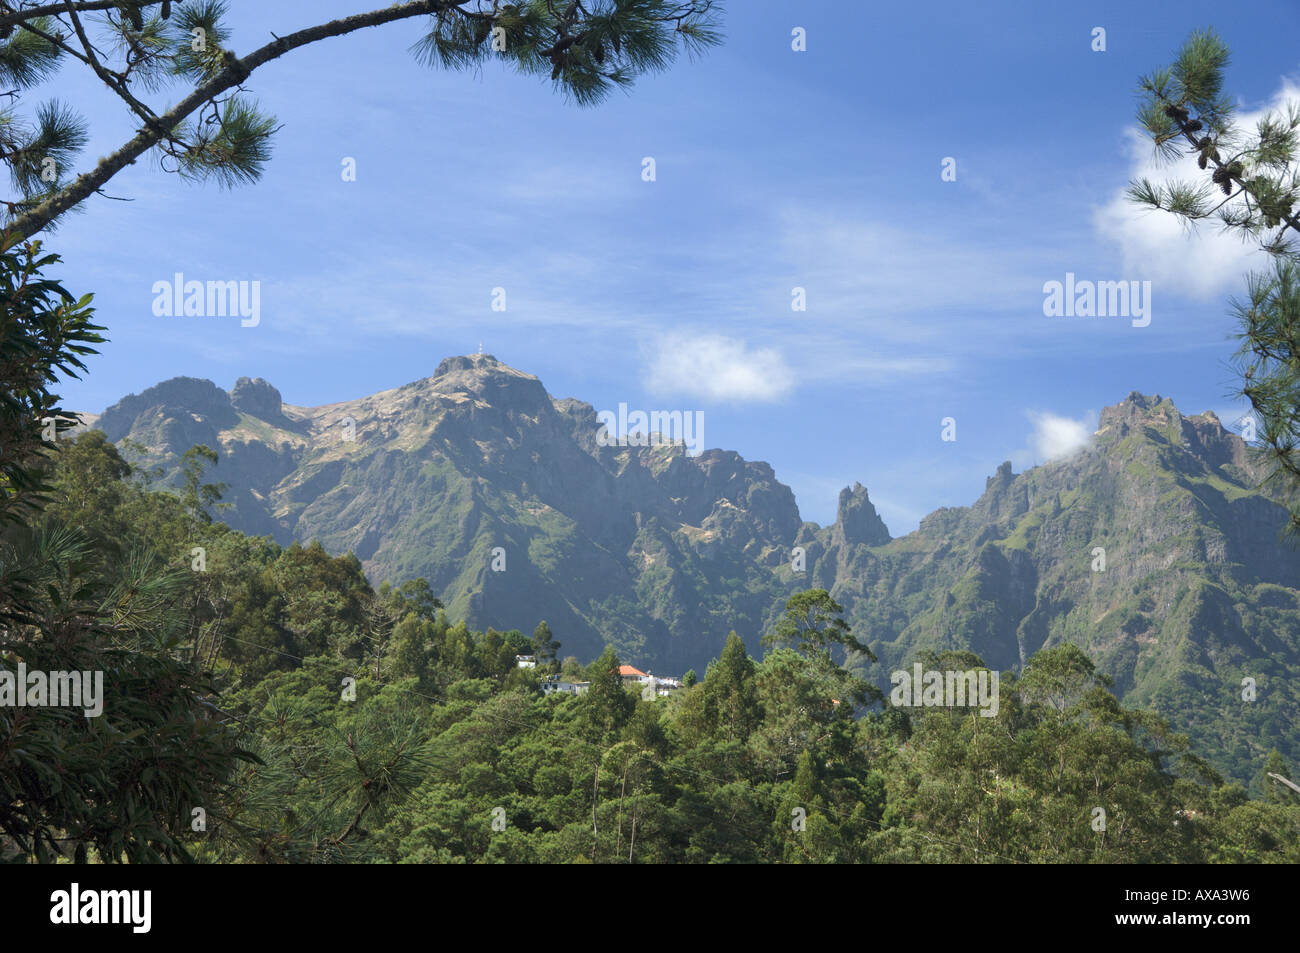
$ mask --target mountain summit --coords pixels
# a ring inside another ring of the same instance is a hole
[[[119,401],[96,421],[111,441],[127,437],[147,447],[147,462],[174,474],[181,453],[197,442],[217,448],[221,461],[209,477],[229,485],[224,521],[246,533],[270,535],[282,543],[318,539],[333,552],[354,551],[375,581],[424,576],[456,615],[480,626],[525,627],[544,617],[576,655],[595,655],[609,641],[629,658],[676,670],[700,665],[719,651],[730,627],[758,633],[790,588],[771,569],[784,563],[802,525],[792,493],[765,463],[749,462],[729,451],[706,450],[692,458],[681,445],[600,446],[596,410],[584,401],[552,399],[538,379],[484,354],[445,358],[430,377],[360,399],[311,408],[284,405],[270,383],[242,378],[229,394],[209,382],[177,377]],[[714,585],[718,573],[740,585],[725,591]]]

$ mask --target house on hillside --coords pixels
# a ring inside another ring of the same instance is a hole
[[[680,679],[668,677],[654,676],[650,673],[643,672],[630,665],[620,665],[619,674],[624,685],[641,685],[643,697],[649,698],[654,696],[665,697],[682,686]]]
[[[532,655],[516,655],[516,660],[517,668],[536,668],[536,656]]]
[[[540,684],[543,694],[548,695],[555,693],[566,693],[576,695],[581,695],[589,689],[590,685],[589,681],[575,682],[563,680],[558,675],[548,677],[542,680]]]
[[[622,680],[625,685],[632,684],[645,683],[651,676],[647,673],[641,671],[630,665],[619,665],[619,674]]]

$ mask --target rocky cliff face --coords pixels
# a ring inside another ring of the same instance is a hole
[[[554,400],[537,379],[483,354],[445,359],[430,378],[354,401],[311,408],[286,406],[269,382],[241,378],[229,394],[207,381],[178,377],[117,403],[96,422],[111,437],[144,443],[149,461],[172,469],[188,446],[206,442],[222,455],[210,478],[227,483],[236,506],[221,517],[243,531],[355,551],[374,581],[426,577],[455,615],[481,627],[529,629],[544,617],[570,653],[591,658],[608,641],[628,660],[661,672],[703,668],[734,627],[754,650],[791,592],[815,586],[829,589],[882,662],[866,673],[881,683],[920,649],[970,649],[998,668],[1016,668],[1040,648],[1071,640],[1092,653],[1128,701],[1174,710],[1218,712],[1210,722],[1182,726],[1214,733],[1221,745],[1246,744],[1287,706],[1300,711],[1295,679],[1276,681],[1268,701],[1249,707],[1234,703],[1243,675],[1300,670],[1300,553],[1278,539],[1284,511],[1260,492],[1246,445],[1211,414],[1184,417],[1169,400],[1137,393],[1103,412],[1093,443],[1073,456],[1017,474],[1004,462],[971,506],[940,509],[905,537],[893,539],[860,483],[843,490],[833,526],[802,523],[793,495],[768,465],[712,448],[691,458],[681,446],[600,446],[595,409],[579,400]],[[802,573],[791,564],[795,546],[805,553]]]
[[[283,404],[278,390],[262,378],[251,379],[247,377],[240,377],[229,395],[229,403],[238,412],[281,426],[292,426],[283,413]]]
[[[888,530],[869,499],[866,488],[856,481],[854,486],[841,491],[838,502],[837,519],[831,536],[833,543],[840,546],[855,545],[877,546],[887,544],[891,538]]]

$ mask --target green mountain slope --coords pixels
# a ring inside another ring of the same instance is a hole
[[[970,508],[944,509],[924,519],[917,533],[881,546],[835,543],[834,529],[816,534],[827,546],[816,570],[889,671],[904,664],[919,650],[970,649],[998,668],[1017,669],[1038,649],[1071,642],[1087,650],[1127,704],[1152,707],[1168,715],[1226,770],[1260,758],[1274,745],[1294,752],[1300,703],[1300,553],[1279,539],[1283,510],[1258,491],[1245,444],[1210,414],[1184,418],[1170,401],[1135,394],[1104,412],[1092,445],[1071,457],[1015,475],[1006,463],[989,479],[984,495]],[[1243,678],[1255,679],[1255,700],[1246,700]]]
[[[1238,776],[1276,744],[1293,760],[1300,756],[1297,685],[1300,672],[1300,553],[1279,539],[1285,512],[1261,492],[1244,443],[1209,414],[1186,418],[1168,401],[1136,394],[1103,412],[1094,442],[1073,456],[1016,474],[1003,463],[973,506],[936,510],[913,533],[893,540],[860,484],[841,493],[837,521],[827,528],[801,521],[793,495],[768,466],[719,449],[690,457],[682,446],[599,447],[595,409],[579,400],[554,400],[536,378],[483,355],[444,359],[432,377],[355,401],[310,408],[286,406],[270,383],[242,378],[229,393],[206,381],[178,377],[120,401],[94,421],[113,440],[143,444],[143,460],[173,480],[180,454],[197,442],[217,448],[221,461],[208,477],[230,486],[222,519],[244,532],[322,543],[331,552],[355,551],[374,582],[424,576],[456,616],[477,627],[528,628],[544,617],[570,653],[591,659],[608,642],[633,665],[678,673],[718,655],[731,628],[753,649],[794,590],[823,586],[843,605],[856,633],[881,659],[865,673],[880,684],[921,650],[965,649],[1001,669],[1017,669],[1038,649],[1072,641],[1092,654],[1126,704],[1154,706]],[[804,550],[805,570],[791,569],[795,546]],[[1244,678],[1255,679],[1255,700],[1243,699]]]

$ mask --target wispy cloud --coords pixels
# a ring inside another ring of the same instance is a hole
[[[651,392],[689,396],[707,400],[772,402],[781,400],[793,391],[795,383],[794,375],[779,351],[774,348],[753,348],[742,340],[719,335],[697,335],[673,333],[655,339],[646,384]]]

